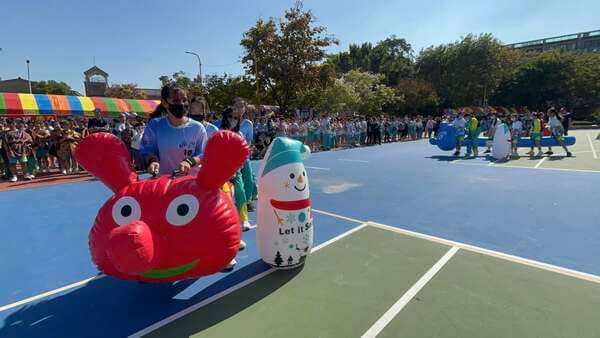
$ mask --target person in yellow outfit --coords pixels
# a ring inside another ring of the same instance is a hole
[[[542,127],[542,122],[540,118],[538,113],[533,113],[534,118],[532,122],[532,126],[530,136],[531,136],[532,144],[531,149],[528,155],[533,156],[534,154],[534,147],[538,147],[538,152],[537,156],[543,156],[541,145]]]
[[[478,145],[479,147],[478,141],[479,133],[480,133],[478,120],[475,115],[470,116],[470,113],[466,113],[465,116],[467,123],[466,127],[467,137],[471,142],[467,147],[466,153],[465,157],[470,157],[472,152],[475,157],[479,156],[478,155]]]

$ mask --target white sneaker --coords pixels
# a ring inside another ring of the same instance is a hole
[[[23,176],[25,177],[24,178],[27,180],[33,180],[31,179],[35,178],[35,176],[31,174],[27,174]]]
[[[17,182],[18,180],[17,176],[13,176],[8,180],[11,182]]]
[[[228,272],[232,271],[237,263],[235,259],[231,259],[233,260],[221,271],[226,272]]]
[[[244,221],[242,225],[242,231],[244,232],[248,231],[252,228],[250,223],[248,221]]]
[[[67,171],[66,170],[62,170],[62,172],[60,172],[64,175],[67,175]]]
[[[545,154],[543,152],[539,151],[536,156],[539,157],[541,157]]]
[[[239,251],[243,251],[246,247],[246,243],[242,240],[241,239],[239,247]]]

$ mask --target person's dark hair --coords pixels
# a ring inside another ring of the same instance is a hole
[[[222,113],[221,125],[220,129],[231,130],[238,133],[239,129],[239,121],[237,121],[233,126],[230,122],[230,118],[233,117],[233,111],[232,107],[227,107]]]
[[[161,88],[161,101],[165,101],[170,97],[172,92],[176,90],[183,90],[182,88],[178,86],[174,82],[169,84],[165,85]],[[157,106],[153,112],[149,115],[149,120],[151,120],[155,118],[161,117],[167,114],[167,111],[162,102],[157,105]]]

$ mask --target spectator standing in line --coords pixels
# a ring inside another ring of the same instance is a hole
[[[28,161],[27,155],[31,150],[33,140],[29,134],[24,129],[24,122],[20,119],[8,122],[9,130],[5,133],[5,137],[3,141],[3,144],[7,154],[10,171],[12,175],[9,179],[12,183],[18,181],[17,174],[17,164],[20,164],[25,180],[30,180],[34,178],[33,174],[28,171],[27,161]]]

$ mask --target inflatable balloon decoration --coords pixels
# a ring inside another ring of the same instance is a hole
[[[430,139],[430,144],[437,146],[441,150],[446,151],[455,150],[456,146],[456,134],[455,129],[452,124],[446,122],[442,122],[439,127],[436,137]],[[503,151],[499,152],[496,156],[500,156],[505,150],[505,144],[502,140],[510,140],[510,132],[505,128],[496,127],[496,133],[494,136],[494,141],[490,142],[489,138],[482,137],[478,138],[478,146],[483,147],[492,146],[492,148],[496,146],[503,147]],[[541,146],[545,147],[550,146],[559,146],[559,144],[554,137],[550,136],[541,138]],[[533,145],[533,141],[528,137],[521,137],[517,146],[520,148],[529,148]],[[573,136],[564,136],[564,145],[569,146],[574,145],[577,139]],[[472,140],[465,138],[463,145],[466,146],[470,146]],[[500,138],[495,138],[500,129]],[[508,150],[510,153],[510,141],[508,141]],[[498,140],[502,143],[494,144],[495,140]],[[498,159],[504,158],[509,155],[507,154],[503,157],[498,157]]]
[[[219,131],[207,142],[199,176],[170,177],[166,176],[140,181],[131,165],[127,148],[118,138],[108,133],[95,133],[85,138],[76,149],[75,155],[78,162],[113,191],[114,195],[101,207],[89,236],[89,242],[92,259],[99,269],[106,274],[123,279],[151,282],[168,282],[208,275],[221,271],[237,254],[240,241],[240,224],[236,209],[231,199],[221,188],[244,162],[249,154],[249,147],[240,135],[227,131]]]
[[[501,160],[506,159],[510,155],[511,151],[511,133],[507,125],[503,123],[498,125],[497,124],[492,142],[492,157],[497,160]]]
[[[276,268],[287,269],[297,267],[303,264],[313,245],[313,223],[307,173],[302,162],[310,153],[310,149],[301,142],[283,137],[277,137],[270,145],[261,164],[258,174],[258,194],[259,198],[257,212],[257,244],[261,258],[267,263]]]

